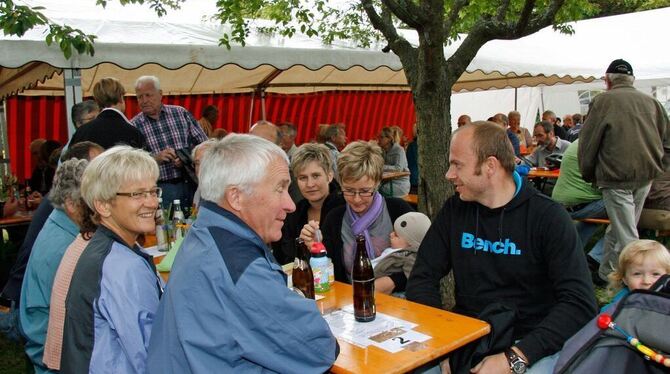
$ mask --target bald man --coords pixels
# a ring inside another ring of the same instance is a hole
[[[249,134],[257,136],[263,138],[273,143],[278,145],[280,144],[281,134],[279,128],[272,123],[268,121],[264,120],[260,120],[253,125],[250,129]]]
[[[457,121],[457,125],[459,128],[463,126],[467,125],[471,123],[471,117],[468,115],[464,115],[466,114],[459,116],[458,120]]]

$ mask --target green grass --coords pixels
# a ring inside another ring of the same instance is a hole
[[[28,366],[23,346],[17,343],[12,342],[6,339],[4,335],[0,334],[0,374],[24,374],[33,373],[32,367]]]

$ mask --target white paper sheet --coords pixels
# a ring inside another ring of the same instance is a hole
[[[342,339],[350,343],[364,348],[370,345],[374,345],[393,353],[397,352],[418,342],[423,342],[430,339],[430,336],[412,330],[418,325],[414,323],[400,319],[381,313],[377,313],[374,321],[366,322],[357,322],[354,317],[353,306],[351,304],[339,309],[335,310],[323,316],[333,333],[338,339]]]

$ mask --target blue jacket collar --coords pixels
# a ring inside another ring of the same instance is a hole
[[[77,236],[80,230],[77,224],[60,208],[55,208],[50,215],[50,218],[55,224],[74,236]]]
[[[205,200],[202,200],[200,204],[201,209],[198,214],[198,219],[199,223],[205,226],[210,226],[216,222],[216,225],[222,227],[238,236],[249,240],[261,248],[263,248],[266,253],[269,253],[267,246],[256,232],[251,229],[245,222],[231,212],[213,202]]]

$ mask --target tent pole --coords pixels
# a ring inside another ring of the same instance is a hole
[[[250,108],[248,124],[248,128],[246,129],[247,133],[250,129],[252,125],[253,116],[254,104],[255,100],[255,96],[256,90],[252,91]]]
[[[64,83],[65,101],[67,118],[68,128],[68,139],[71,139],[76,129],[74,128],[73,121],[71,117],[71,108],[77,103],[82,102],[81,77],[81,73],[80,69],[73,69],[67,68],[63,69]]]
[[[261,98],[261,113],[262,117],[261,119],[265,121],[266,119],[265,97],[265,90],[263,87],[260,92]]]
[[[514,89],[514,110],[517,111],[518,111],[518,106],[517,108],[518,102],[518,94],[516,86]]]

